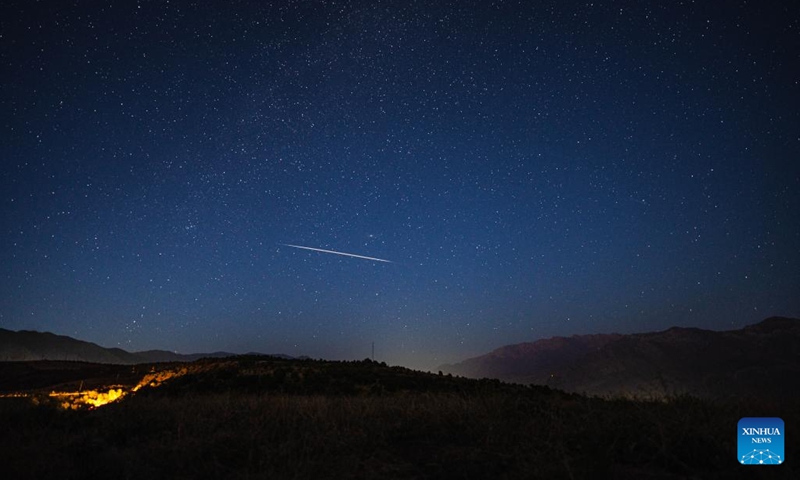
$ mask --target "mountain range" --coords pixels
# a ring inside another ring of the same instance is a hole
[[[628,334],[602,334],[556,337],[501,347],[487,354],[438,368],[444,373],[474,378],[494,378],[513,383],[544,385],[570,392],[607,396],[629,396],[659,398],[684,394],[715,398],[736,396],[763,397],[800,397],[800,319],[772,317],[759,323],[736,330],[722,331],[675,327],[659,332]],[[0,328],[0,361],[68,360],[104,364],[132,364],[166,362],[188,362],[207,357],[219,358],[237,355],[229,352],[182,354],[161,350],[130,352],[117,348],[105,348],[93,343],[47,332],[13,331]],[[293,358],[286,355],[271,355],[283,358]]]
[[[746,396],[758,398],[800,396],[800,319],[773,317],[737,330],[721,331],[675,327],[657,333],[578,335],[567,337],[556,337],[501,347],[485,355],[469,359],[453,365],[444,365],[439,368],[442,372],[474,378],[494,378],[515,383],[546,385],[570,392],[604,396],[631,396],[656,398],[685,394],[716,398],[736,396]]]
[[[20,361],[57,360],[76,361],[105,364],[133,364],[163,362],[188,362],[203,358],[220,358],[238,355],[227,352],[221,352],[190,354],[180,354],[173,352],[161,350],[154,350],[131,352],[118,348],[105,348],[93,343],[80,340],[67,336],[53,334],[48,332],[26,331],[13,331],[0,328],[0,361]],[[286,355],[271,355],[283,358],[293,358]]]

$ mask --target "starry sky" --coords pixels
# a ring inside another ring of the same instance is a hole
[[[357,1],[10,1],[0,6],[0,328],[50,331],[132,351],[158,348],[182,352],[249,351],[341,359],[369,358],[373,341],[377,360],[423,369],[481,354],[503,345],[560,335],[661,330],[674,325],[731,330],[773,315],[800,316],[800,8],[796,2],[760,1]],[[384,262],[289,247],[287,243],[389,260]]]

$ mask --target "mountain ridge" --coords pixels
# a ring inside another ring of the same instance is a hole
[[[545,385],[571,392],[606,396],[611,395],[653,397],[686,394],[708,397],[800,395],[800,365],[800,320],[786,317],[770,317],[762,321],[736,330],[715,331],[692,327],[672,327],[662,331],[631,334],[601,334],[555,337],[501,347],[483,355],[438,368],[444,373],[476,378],[494,378],[515,383]]]
[[[239,354],[221,351],[206,353],[183,354],[162,350],[150,350],[134,352],[129,352],[118,347],[106,348],[94,343],[48,332],[40,332],[32,330],[24,330],[16,331],[0,328],[0,361],[26,361],[47,360],[76,361],[103,364],[122,364],[129,365],[147,363],[176,362],[189,362],[204,358],[221,358],[235,356]],[[291,359],[295,357],[276,353],[276,357]]]

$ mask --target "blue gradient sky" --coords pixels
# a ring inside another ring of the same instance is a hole
[[[377,360],[427,369],[513,343],[557,335],[658,330],[675,325],[728,330],[774,315],[800,316],[800,83],[800,11],[792,2],[443,2],[238,2],[200,6],[190,2],[10,2],[0,7],[0,89],[2,173],[0,177],[0,327],[45,330],[130,350],[249,351],[347,359],[368,357],[374,340]],[[289,248],[293,244],[389,259],[391,264]]]

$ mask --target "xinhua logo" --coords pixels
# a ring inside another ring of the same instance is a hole
[[[778,465],[784,463],[784,423],[782,419],[775,417],[744,417],[738,423],[738,459],[740,464],[747,465]]]

